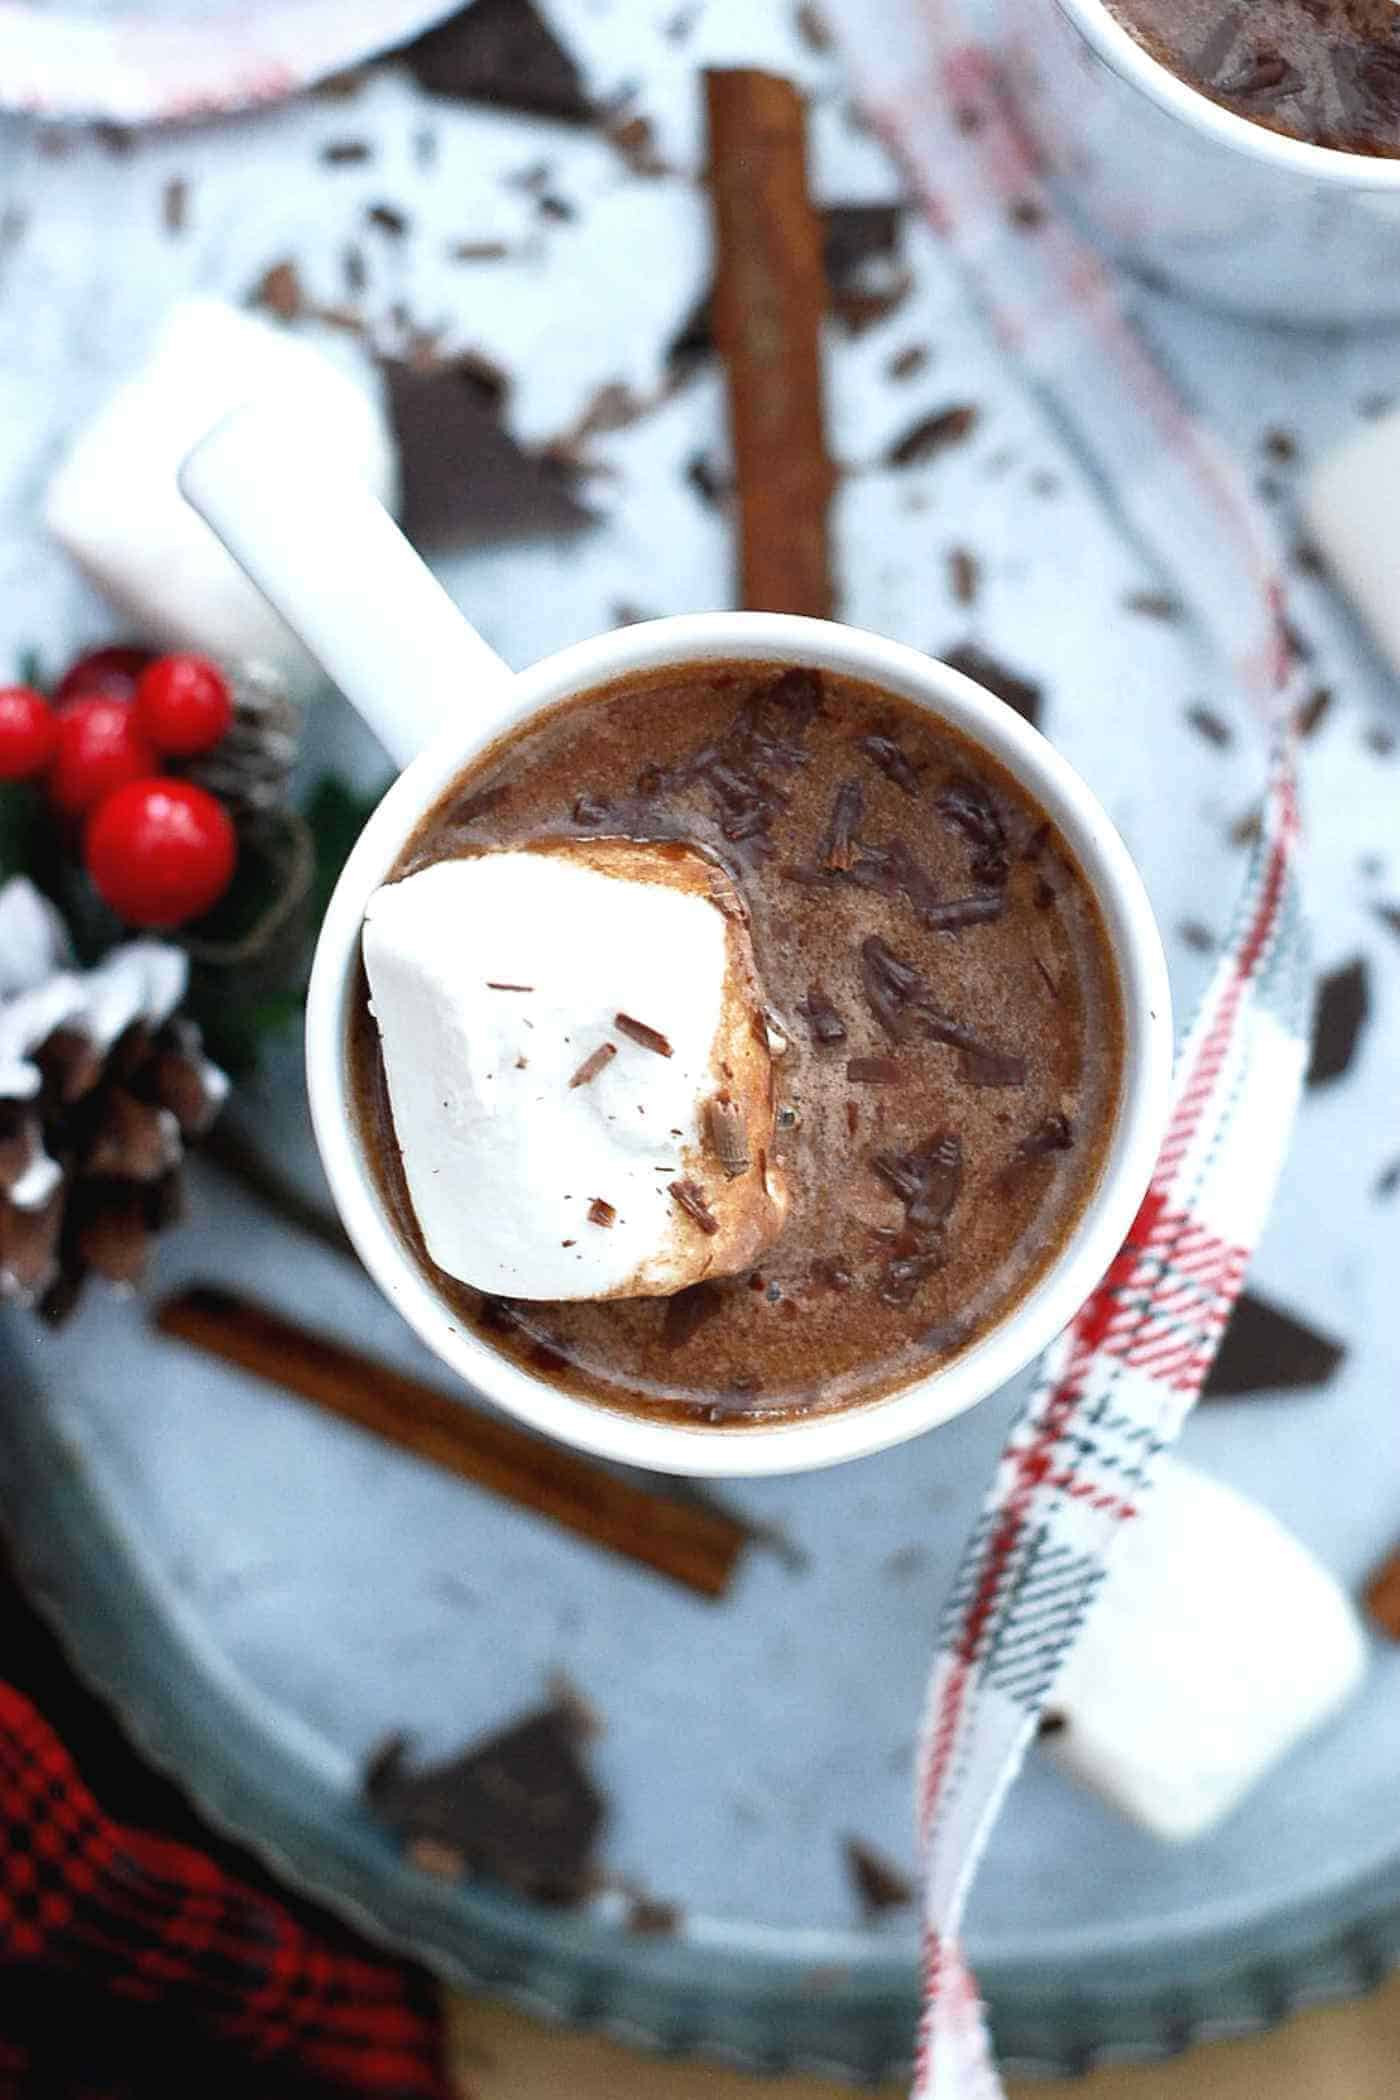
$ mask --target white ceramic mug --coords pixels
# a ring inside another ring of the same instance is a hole
[[[1102,245],[1137,271],[1159,277],[1211,304],[1298,325],[1377,322],[1400,314],[1400,161],[1327,149],[1274,132],[1218,105],[1148,54],[1102,0],[1000,0],[1017,103],[1042,149],[1050,175]]]
[[[1118,1251],[1146,1189],[1163,1130],[1172,1047],[1166,962],[1146,893],[1124,845],[1092,793],[1042,736],[968,678],[912,649],[836,623],[757,613],[702,614],[641,623],[588,640],[515,675],[469,627],[378,504],[329,463],[296,462],[296,437],[255,409],[237,412],[191,455],[181,479],[186,494],[403,766],[348,858],[321,928],[308,999],[305,1050],[314,1129],[334,1198],[364,1266],[418,1334],[477,1394],[561,1441],[613,1459],[684,1475],[753,1475],[815,1468],[871,1453],[929,1429],[983,1399],[1021,1369],[1073,1318]],[[1125,1006],[1125,1058],[1120,1102],[1099,1182],[1068,1242],[1034,1285],[960,1357],[883,1399],[772,1424],[700,1426],[610,1409],[567,1393],[494,1350],[436,1292],[388,1218],[358,1136],[348,1082],[347,1029],[356,996],[363,910],[425,812],[488,744],[557,702],[650,667],[742,660],[807,666],[861,678],[919,704],[981,745],[1024,786],[1066,838],[1101,906]]]

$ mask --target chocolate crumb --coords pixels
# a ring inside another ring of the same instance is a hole
[[[598,1075],[617,1053],[616,1045],[608,1041],[596,1047],[581,1063],[569,1081],[570,1090],[586,1085]]]
[[[285,259],[270,266],[261,277],[250,296],[250,303],[265,308],[284,321],[295,321],[305,309],[305,300],[298,269],[293,261]]]
[[[1037,1735],[1042,1739],[1054,1737],[1064,1732],[1068,1726],[1067,1717],[1061,1712],[1047,1709],[1041,1716],[1037,1729]]]
[[[895,1085],[902,1082],[904,1075],[899,1062],[892,1058],[880,1056],[862,1056],[849,1059],[846,1068],[847,1079],[854,1084]]]
[[[1186,720],[1204,739],[1218,748],[1228,748],[1233,742],[1233,731],[1229,723],[1204,704],[1196,703],[1186,710]]]
[[[704,1192],[693,1180],[677,1180],[669,1184],[668,1191],[678,1205],[708,1237],[719,1232],[719,1224],[705,1201]]]
[[[492,262],[506,259],[511,252],[508,244],[499,240],[462,240],[453,243],[448,251],[448,259],[455,262],[470,263]]]
[[[981,568],[976,556],[963,546],[950,549],[947,557],[950,589],[956,602],[965,607],[975,603],[980,586]]]
[[[533,993],[535,986],[510,982],[488,980],[485,985],[491,990],[518,993]]]
[[[956,404],[922,417],[887,448],[883,463],[888,467],[901,469],[926,463],[969,437],[979,420],[979,411],[973,404]]]
[[[813,1040],[819,1044],[829,1045],[845,1041],[847,1032],[843,1019],[820,984],[814,983],[808,987],[806,998],[798,1005],[798,1011],[808,1023]]]
[[[1214,952],[1218,944],[1216,936],[1199,921],[1189,920],[1182,922],[1178,928],[1179,935],[1185,945],[1198,953],[1207,954]]]
[[[384,203],[377,203],[368,208],[366,215],[369,222],[392,238],[401,240],[408,232],[410,223],[406,215],[397,208]]]
[[[710,1145],[727,1177],[734,1180],[749,1171],[750,1159],[746,1118],[737,1103],[722,1097],[714,1097],[708,1102],[706,1110],[706,1130]]]
[[[913,1903],[916,1893],[915,1885],[902,1871],[865,1841],[855,1836],[847,1836],[843,1841],[843,1849],[848,1875],[866,1919],[874,1918],[889,1910],[903,1908]]]
[[[669,1059],[673,1055],[672,1047],[665,1035],[635,1018],[620,1012],[614,1016],[614,1026],[640,1046]]]
[[[609,1228],[614,1224],[617,1216],[616,1208],[604,1198],[595,1197],[590,1200],[587,1216],[588,1222],[598,1227]]]
[[[321,149],[320,157],[323,163],[329,166],[341,166],[361,164],[371,159],[371,148],[367,141],[356,139],[329,141]]]
[[[1164,622],[1175,622],[1181,619],[1184,609],[1180,600],[1169,592],[1157,590],[1138,590],[1124,595],[1122,602],[1126,610],[1144,617],[1152,618]]]
[[[1265,433],[1262,442],[1262,447],[1267,457],[1280,464],[1292,464],[1298,456],[1298,444],[1293,434],[1281,428],[1274,428]]]
[[[886,367],[887,377],[895,381],[902,381],[915,375],[929,363],[930,353],[927,344],[915,343],[907,346],[892,357]]]

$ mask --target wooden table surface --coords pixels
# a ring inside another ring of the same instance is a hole
[[[1271,2035],[1197,2050],[1166,2065],[1105,2070],[1083,2080],[1016,2082],[1009,2100],[1396,2100],[1400,2092],[1400,1982],[1400,1976],[1366,2002],[1305,2013]],[[478,2100],[850,2100],[850,2089],[805,2079],[758,2080],[718,2069],[645,2060],[608,2041],[549,2029],[498,2003],[453,1997],[447,2007],[452,2054],[463,2092]],[[903,2100],[898,2087],[887,2087],[875,2100]]]

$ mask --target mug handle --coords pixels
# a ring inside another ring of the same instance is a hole
[[[235,410],[216,425],[185,458],[178,476],[181,492],[371,728],[398,766],[406,765],[465,704],[488,715],[503,701],[514,673],[473,629],[376,498],[342,466],[309,447],[293,423],[267,405],[252,403]]]

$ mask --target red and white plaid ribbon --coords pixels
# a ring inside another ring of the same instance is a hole
[[[850,54],[870,113],[896,150],[1003,350],[1092,462],[1131,530],[1148,545],[1260,713],[1271,751],[1261,827],[1231,935],[1178,1057],[1169,1129],[1151,1187],[1122,1253],[1071,1329],[1047,1352],[1034,1393],[1011,1433],[945,1612],[923,1726],[917,1785],[918,1832],[925,1880],[924,2005],[916,2055],[915,2100],[991,2100],[1000,2090],[976,1985],[958,1943],[970,1882],[1043,1707],[1097,1592],[1116,1535],[1141,1507],[1160,1455],[1176,1438],[1213,1358],[1264,1223],[1285,1154],[1305,1066],[1311,979],[1299,905],[1292,721],[1296,681],[1271,530],[1233,463],[1191,416],[1124,317],[1113,275],[1059,215],[1015,120],[995,48],[970,33],[957,0],[879,0],[847,0]]]

